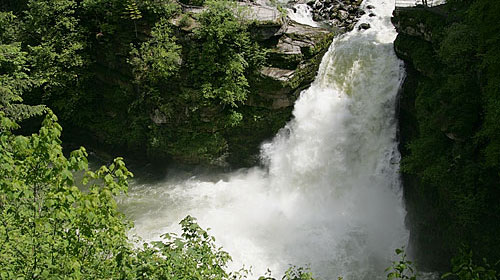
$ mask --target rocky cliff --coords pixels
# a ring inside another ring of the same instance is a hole
[[[74,120],[64,126],[70,138],[91,147],[105,147],[111,153],[126,153],[131,157],[165,162],[171,160],[180,163],[228,166],[249,166],[258,162],[259,146],[264,140],[269,139],[290,119],[294,103],[299,93],[313,81],[322,58],[333,38],[339,32],[338,28],[309,26],[290,20],[282,7],[265,0],[239,2],[239,16],[247,22],[251,40],[259,45],[266,53],[266,62],[258,70],[247,75],[249,93],[243,103],[235,107],[211,103],[200,99],[203,94],[194,85],[191,66],[198,63],[193,56],[200,52],[195,32],[199,26],[198,15],[207,8],[178,3],[180,11],[170,19],[177,42],[182,48],[181,64],[179,74],[164,83],[160,82],[153,88],[145,89],[144,84],[135,82],[129,62],[129,45],[117,40],[112,46],[113,52],[108,51],[109,46],[98,42],[107,39],[106,35],[98,35],[96,63],[91,69],[96,79],[90,87],[93,94],[91,106],[94,116],[77,126]],[[138,39],[145,42],[150,36],[151,26],[138,23]],[[238,125],[227,125],[227,119],[237,117]],[[123,92],[121,101],[116,99],[116,92]]]
[[[400,150],[403,158],[407,158],[411,153],[409,146],[419,135],[419,121],[416,110],[419,93],[418,88],[423,85],[423,81],[428,81],[436,77],[436,73],[440,68],[435,58],[435,49],[438,45],[436,41],[445,22],[445,18],[426,9],[413,8],[396,9],[392,21],[398,32],[398,36],[394,44],[396,54],[405,61],[406,77],[400,94],[398,114],[399,124]],[[442,269],[448,265],[450,255],[448,250],[443,250],[442,237],[434,226],[440,222],[439,214],[433,203],[422,191],[422,185],[425,185],[420,177],[414,174],[403,172],[403,178],[404,192],[407,210],[407,225],[410,229],[410,253],[415,256],[420,267],[433,270]]]
[[[498,196],[498,164],[487,159],[494,154],[492,146],[497,146],[497,125],[488,122],[488,115],[498,111],[498,88],[486,86],[497,83],[498,69],[487,65],[499,65],[494,58],[497,51],[491,42],[498,39],[497,33],[490,30],[499,24],[486,14],[494,15],[500,6],[487,1],[461,2],[456,3],[433,7],[400,8],[395,10],[392,20],[399,34],[394,44],[397,55],[405,61],[407,75],[400,95],[399,114],[400,149],[403,157],[402,164],[404,192],[408,214],[407,221],[411,232],[410,249],[421,268],[435,270],[448,269],[450,257],[462,254],[461,248],[465,247],[473,250],[478,261],[484,256],[491,260],[498,260]]]

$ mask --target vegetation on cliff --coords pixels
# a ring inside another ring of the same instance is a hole
[[[410,66],[401,102],[401,131],[403,143],[403,171],[407,174],[405,182],[409,214],[421,262],[430,267],[442,268],[451,256],[459,254],[463,245],[473,249],[477,258],[486,257],[491,260],[500,260],[500,223],[500,187],[500,127],[498,122],[500,115],[500,60],[498,48],[500,44],[500,25],[498,21],[500,2],[487,0],[461,1],[455,0],[443,7],[402,9],[395,13],[394,23],[400,33],[395,43],[396,51]]]
[[[173,0],[83,0],[4,1],[0,4],[2,59],[6,73],[17,76],[16,84],[9,82],[9,87],[24,91],[24,101],[31,105],[40,104],[48,106],[58,115],[65,130],[63,138],[76,143],[105,148],[112,153],[126,153],[132,157],[163,160],[174,159],[184,163],[221,165],[228,162],[237,165],[251,165],[250,155],[258,153],[259,143],[272,136],[291,116],[291,108],[272,108],[273,100],[262,98],[256,90],[250,90],[251,85],[258,85],[263,77],[259,70],[267,61],[266,47],[273,47],[268,41],[274,42],[283,22],[279,22],[276,30],[263,40],[253,37],[249,30],[259,30],[259,23],[248,17],[248,12],[233,0],[215,1],[183,1],[189,4],[204,5],[195,12]],[[294,87],[302,87],[311,80],[308,75],[296,74]],[[319,63],[318,58],[304,69],[315,73]],[[319,58],[329,45],[323,46],[317,51]],[[319,33],[317,40],[321,41],[330,34]],[[252,131],[256,133],[242,135],[240,131]],[[292,92],[297,89],[292,87],[286,90]]]

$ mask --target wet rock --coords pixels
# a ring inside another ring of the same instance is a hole
[[[273,79],[280,81],[288,81],[292,78],[294,73],[295,73],[295,70],[282,69],[278,68],[270,67],[263,67],[260,71],[262,75],[267,76]]]
[[[360,9],[361,0],[317,0],[307,2],[308,5],[313,8],[313,20],[326,23],[341,30],[350,31],[361,16],[366,13]]]
[[[376,8],[372,5],[367,5],[367,9],[371,9],[369,10]]]
[[[370,28],[371,27],[370,24],[366,23],[361,23],[358,28],[360,30],[366,30]]]
[[[349,13],[347,11],[341,10],[337,13],[337,18],[341,20],[342,21],[347,20],[349,16]]]
[[[370,12],[369,17],[373,17],[377,15],[373,13],[371,13]]]
[[[272,109],[278,109],[292,106],[294,102],[287,98],[277,98],[279,99],[275,99],[272,104]]]
[[[294,102],[301,90],[308,86],[315,78],[323,54],[327,51],[328,47],[336,33],[329,29],[301,24],[293,21],[289,21],[282,35],[274,37],[265,43],[272,45],[269,51],[268,65],[259,71],[259,75],[252,80],[251,87],[252,93],[246,103],[246,105],[276,110],[293,106]]]

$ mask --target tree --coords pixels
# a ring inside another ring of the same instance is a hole
[[[264,54],[255,43],[251,42],[245,21],[235,1],[223,0],[225,1],[207,1],[207,9],[199,15],[200,27],[195,30],[195,34],[200,43],[199,48],[192,54],[194,78],[199,84],[205,98],[218,100],[222,104],[236,107],[246,100],[248,92],[248,83],[246,75],[260,66],[264,60]]]
[[[172,32],[166,19],[161,19],[153,28],[151,32],[151,37],[146,41],[140,44],[139,48],[132,47],[129,62],[132,65],[135,78],[138,83],[149,82],[155,83],[155,82],[168,80],[171,76],[175,75],[181,63],[181,47],[176,44],[176,39],[172,34]]]
[[[17,24],[16,17],[10,12],[0,12],[0,111],[4,112],[9,116],[17,120],[21,120],[33,116],[42,114],[45,109],[43,105],[33,106],[21,104],[23,93],[27,91],[40,82],[29,75],[29,68],[27,64],[27,53],[21,50],[21,43],[16,41],[17,33]]]
[[[87,77],[86,67],[89,63],[88,58],[84,51],[86,46],[84,31],[77,16],[77,1],[71,0],[30,0],[20,22],[20,33],[19,38],[23,38],[23,45],[27,54],[28,63],[31,69],[31,76],[40,81],[40,86],[31,92],[31,101],[35,100],[39,104],[50,104],[52,108],[64,113],[63,118],[70,116],[73,112],[79,99],[83,93],[80,88]]]
[[[12,130],[20,127],[0,112],[0,218],[0,239],[1,247],[0,254],[1,278],[8,279],[24,277],[33,279],[61,275],[75,279],[112,278],[120,265],[118,259],[120,255],[128,246],[126,231],[129,225],[118,211],[114,196],[127,190],[127,178],[133,175],[126,169],[122,160],[118,158],[108,167],[103,166],[96,172],[88,171],[85,148],[74,151],[67,159],[63,154],[60,139],[61,129],[54,114],[49,110],[39,132],[28,137],[13,134]],[[73,171],[87,171],[82,182],[87,187],[85,192],[79,190],[75,183]]]

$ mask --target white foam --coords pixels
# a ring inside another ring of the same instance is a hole
[[[293,9],[288,7],[287,12],[287,16],[292,20],[298,23],[299,23],[315,27],[319,26],[317,22],[313,21],[312,16],[312,8],[306,4],[294,4]]]

